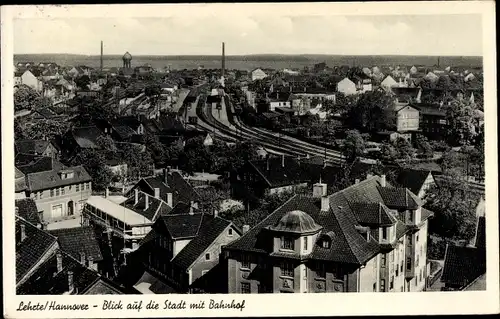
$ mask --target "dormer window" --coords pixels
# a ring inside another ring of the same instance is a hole
[[[329,239],[325,238],[324,238],[321,243],[322,248],[324,248],[329,249],[331,245],[331,243]]]
[[[281,238],[281,249],[290,250],[294,250],[294,241],[292,238],[284,236],[284,237]]]
[[[308,237],[304,237],[304,245],[303,249],[306,250],[308,249]]]
[[[382,227],[382,240],[387,240],[387,227]]]

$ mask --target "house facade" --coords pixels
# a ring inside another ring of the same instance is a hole
[[[36,91],[38,92],[42,91],[43,87],[43,82],[30,71],[31,70],[26,70],[21,76],[21,83],[30,87]]]
[[[420,117],[418,109],[415,108],[409,105],[401,106],[397,106],[395,117],[396,115],[396,130],[399,132],[415,131],[419,130],[419,121]]]
[[[83,166],[76,166],[72,167],[65,167],[27,174],[26,178],[27,182],[27,196],[34,199],[39,209],[42,213],[43,221],[48,223],[69,218],[74,218],[80,215],[86,200],[90,197],[92,190],[92,182],[90,176]]]
[[[344,78],[344,79],[337,83],[337,91],[346,95],[352,95],[357,93],[357,88],[355,83],[349,79],[348,78]]]
[[[374,176],[327,197],[326,184],[317,183],[313,187],[313,196],[295,195],[252,229],[244,228],[242,237],[224,248],[228,271],[228,293],[304,293],[345,292],[400,292],[421,291],[426,288],[429,271],[426,254],[427,238],[427,220],[433,213],[422,208],[419,199],[408,190],[389,186],[384,176]]]

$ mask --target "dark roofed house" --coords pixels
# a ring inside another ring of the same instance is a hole
[[[53,170],[63,169],[65,166],[57,160],[51,157],[42,156],[25,154],[18,154],[16,157],[16,162],[19,163],[17,167],[20,171],[26,175],[34,173],[43,172]]]
[[[127,196],[131,196],[136,188],[137,189],[152,196],[155,196],[155,189],[158,189],[160,198],[164,201],[172,208],[181,202],[188,204],[193,203],[195,206],[199,199],[199,195],[193,187],[182,176],[179,172],[172,172],[167,169],[164,169],[163,174],[143,178],[132,187]]]
[[[251,229],[244,225],[243,236],[223,248],[227,258],[229,293],[277,293],[356,292],[422,291],[426,288],[426,277],[427,257],[423,250],[413,248],[408,244],[421,234],[419,243],[426,241],[427,221],[433,214],[422,208],[417,196],[407,190],[391,187],[384,175],[370,177],[336,193],[327,196],[327,184],[317,183],[313,185],[313,196],[295,195]],[[362,282],[354,279],[362,277]],[[385,270],[395,269],[390,273]]]
[[[397,182],[404,187],[408,188],[412,193],[417,195],[419,198],[423,199],[427,190],[432,186],[430,185],[435,185],[434,177],[431,171],[412,169],[402,169],[399,173],[397,177]]]
[[[141,244],[138,253],[146,271],[151,274],[155,274],[156,280],[161,282],[164,286],[169,287],[170,292],[185,293],[195,293],[199,292],[218,293],[228,292],[226,288],[221,281],[223,277],[210,275],[215,273],[219,274],[221,269],[219,262],[221,247],[240,237],[241,232],[231,222],[216,216],[203,213],[189,212],[185,213],[183,209],[178,209],[176,214],[171,214],[160,217],[152,227],[151,231]],[[140,291],[139,287],[144,285],[141,279],[135,286]]]
[[[18,286],[30,278],[34,271],[46,260],[51,256],[58,246],[56,238],[48,233],[38,228],[34,225],[20,217],[16,217],[15,233],[16,253],[16,285]]]
[[[63,251],[57,250],[51,257],[44,261],[31,277],[24,283],[17,287],[17,294],[22,295],[98,295],[121,294],[138,294],[139,292],[133,289],[128,289],[119,286],[115,283],[106,278],[101,276],[100,274]]]
[[[57,158],[58,152],[57,148],[53,145],[51,141],[45,140],[15,140],[15,147],[16,153],[44,156],[50,157]]]
[[[83,226],[81,227],[67,228],[51,230],[48,232],[57,238],[60,248],[75,259],[85,264],[90,261],[89,268],[98,271],[98,263],[102,261],[103,257],[93,228],[89,226]]]
[[[30,198],[25,198],[23,199],[17,199],[15,202],[16,212],[16,216],[20,217],[33,225],[38,227],[41,223],[39,212],[36,204],[34,200]]]
[[[73,138],[77,146],[81,149],[100,149],[97,142],[98,138],[104,136],[101,130],[94,126],[87,127],[81,127],[75,128],[71,131],[71,135]]]

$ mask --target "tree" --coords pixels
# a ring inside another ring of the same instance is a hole
[[[80,76],[75,79],[75,83],[77,87],[83,90],[87,90],[88,89],[91,82],[90,77],[87,75],[83,75],[81,76]]]
[[[416,137],[415,142],[416,146],[425,157],[432,157],[434,153],[431,145],[426,137],[420,134],[419,133]]]
[[[408,161],[410,161],[414,158],[415,154],[415,150],[411,145],[409,141],[404,138],[399,137],[394,141],[393,145],[397,152],[397,158],[403,160]]]
[[[382,143],[380,147],[381,153],[381,159],[387,161],[394,161],[399,156],[398,152],[394,146],[392,144],[388,143]]]
[[[475,123],[474,117],[475,105],[464,99],[455,99],[448,105],[444,106],[446,113],[446,118],[449,128],[448,139],[451,145],[472,145],[478,133]]]
[[[22,125],[18,119],[16,117],[14,120],[14,138],[19,140],[24,139],[26,138],[24,132]]]
[[[439,186],[432,186],[425,195],[426,202],[425,207],[436,213],[429,226],[429,231],[444,238],[469,240],[474,237],[475,224],[476,220],[475,211],[480,196],[468,189],[467,184],[448,175]]]
[[[106,164],[105,157],[100,153],[94,150],[88,149],[84,149],[74,157],[72,161],[72,165],[83,165],[92,178],[93,189],[96,191],[101,191],[108,187],[111,183],[113,179],[114,175],[110,169]]]
[[[148,99],[151,106],[155,107],[161,94],[161,89],[160,85],[156,84],[152,84],[154,85],[148,85],[145,89],[145,95]]]
[[[49,119],[45,119],[35,122],[34,124],[26,126],[26,128],[24,131],[24,136],[28,139],[37,139],[50,140],[57,136],[62,136],[69,128],[68,122],[55,121]]]
[[[118,152],[118,156],[124,160],[128,167],[128,175],[133,178],[136,179],[140,178],[141,176],[149,174],[150,168],[153,163],[153,160],[151,156],[151,153],[147,151],[143,152],[140,146],[134,144],[126,143],[121,143]]]
[[[117,149],[113,140],[110,136],[104,135],[103,136],[99,136],[96,140],[96,144],[104,150],[108,151],[109,152],[116,153]]]
[[[388,130],[393,128],[395,123],[395,117],[393,116],[394,108],[394,101],[390,96],[379,90],[368,92],[360,96],[356,103],[349,111],[347,115],[347,121],[350,125],[352,127],[361,131],[374,132]]]
[[[365,153],[366,143],[359,131],[355,130],[351,130],[346,132],[346,137],[341,147],[342,154],[344,155],[348,163],[353,163],[356,158],[361,156]]]
[[[14,95],[14,111],[27,110],[34,110],[42,108],[47,106],[51,106],[52,104],[49,99],[41,96],[40,94],[30,87],[26,85],[21,85],[15,90]]]

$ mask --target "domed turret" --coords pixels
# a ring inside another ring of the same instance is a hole
[[[131,62],[132,58],[131,54],[127,51],[123,56],[122,58],[123,60],[123,67],[126,68],[130,68],[131,66]]]
[[[289,212],[282,217],[274,226],[270,227],[271,230],[278,231],[296,233],[301,234],[314,232],[319,231],[322,227],[317,224],[311,216],[304,212],[299,210],[295,210]]]

